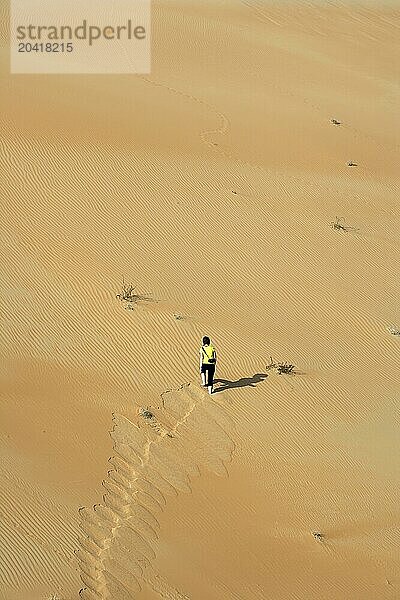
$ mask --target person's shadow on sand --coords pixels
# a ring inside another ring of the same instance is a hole
[[[223,379],[216,378],[214,381],[215,384],[223,384],[214,390],[214,393],[223,391],[228,389],[235,388],[245,387],[249,386],[254,388],[256,384],[265,380],[269,375],[265,373],[258,373],[250,377],[241,378],[236,381],[231,381]]]

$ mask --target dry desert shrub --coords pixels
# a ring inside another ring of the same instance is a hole
[[[335,217],[335,221],[333,222],[331,222],[331,227],[336,230],[345,232],[347,231],[347,227],[340,222],[345,218],[341,217]]]
[[[290,374],[294,375],[295,373],[294,368],[295,370],[295,365],[292,364],[287,362],[288,361],[275,363],[275,362],[271,356],[270,358],[270,362],[266,367],[267,370],[276,369],[279,375],[284,374]]]
[[[116,298],[122,301],[129,302],[129,303],[136,302],[139,298],[139,297],[135,292],[135,287],[131,284],[126,284],[124,280],[124,278],[122,284],[122,289],[120,293],[116,295]]]
[[[121,292],[115,296],[116,298],[125,303],[125,309],[129,310],[133,310],[135,305],[140,301],[153,301],[150,296],[137,294],[135,290],[136,288],[131,284],[126,284],[123,278]]]
[[[330,226],[335,230],[342,232],[354,231],[358,231],[359,230],[353,227],[349,226],[348,226],[343,223],[344,219],[344,217],[337,217],[336,215],[334,222],[331,222]]]

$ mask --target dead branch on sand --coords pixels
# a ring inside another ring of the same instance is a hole
[[[348,232],[349,231],[357,231],[359,230],[353,227],[349,226],[348,226],[341,222],[342,221],[344,220],[344,217],[339,217],[335,216],[335,221],[330,223],[330,226],[334,229],[338,231]]]
[[[270,362],[266,367],[267,370],[276,369],[279,375],[284,374],[290,374],[294,375],[295,373],[294,368],[295,370],[295,365],[289,363],[285,361],[286,362],[281,362],[275,363],[271,355],[270,360]]]
[[[347,231],[347,227],[340,222],[343,221],[344,217],[337,217],[336,215],[335,220],[335,221],[330,224],[333,229],[341,231]]]
[[[135,287],[130,284],[126,284],[123,278],[122,289],[121,293],[116,295],[116,298],[122,301],[129,302],[136,302],[139,298],[139,297],[135,292]]]
[[[116,298],[125,303],[125,309],[130,310],[134,310],[134,306],[140,301],[149,302],[157,302],[149,295],[140,295],[135,292],[135,287],[131,284],[126,284],[123,278],[121,293],[117,294]]]

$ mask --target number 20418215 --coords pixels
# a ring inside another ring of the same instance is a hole
[[[72,52],[73,50],[73,45],[71,42],[67,43],[59,43],[55,42],[53,43],[49,42],[45,43],[37,43],[33,44],[28,42],[26,43],[18,43],[18,52]]]

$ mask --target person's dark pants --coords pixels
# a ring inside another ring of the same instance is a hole
[[[209,386],[213,386],[214,380],[215,368],[215,364],[203,364],[201,368],[201,372],[206,374],[206,385]]]

